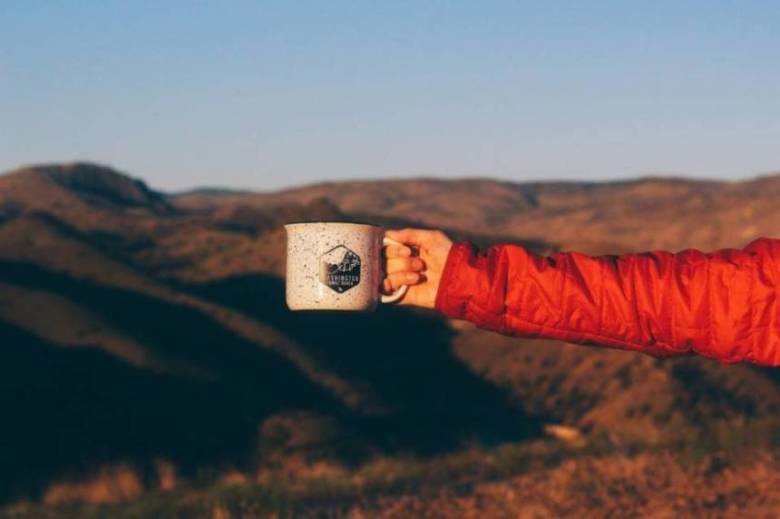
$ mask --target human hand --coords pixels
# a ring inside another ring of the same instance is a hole
[[[441,231],[417,229],[387,230],[385,236],[405,245],[389,245],[385,247],[386,267],[386,276],[383,282],[383,288],[388,293],[396,290],[403,285],[410,285],[407,294],[400,300],[399,304],[419,306],[434,309],[437,292],[446,261],[453,242]]]

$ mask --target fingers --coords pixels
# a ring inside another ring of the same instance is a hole
[[[413,285],[421,282],[423,280],[421,273],[425,268],[425,262],[418,257],[404,257],[402,258],[394,258],[388,259],[386,267],[387,275],[383,282],[384,289],[388,292],[395,291],[403,285]]]
[[[386,272],[390,274],[398,272],[419,272],[425,269],[425,263],[420,257],[413,257],[411,258],[407,257],[405,258],[392,258],[387,260]]]
[[[414,285],[421,281],[421,275],[416,272],[404,271],[406,272],[395,272],[387,276],[384,281],[383,284],[385,291],[390,292],[397,290],[404,285]]]
[[[399,230],[385,230],[385,236],[406,245],[388,245],[385,249],[385,254],[387,259],[386,268],[387,275],[383,282],[383,287],[386,292],[391,292],[397,290],[404,285],[415,285],[425,282],[427,278],[425,261],[418,256],[413,256],[413,249],[422,251],[433,250],[443,244],[447,244],[450,240],[440,231],[407,228]]]
[[[385,255],[387,259],[394,258],[402,258],[411,256],[412,252],[411,248],[401,245],[389,245],[385,247]]]
[[[440,232],[420,229],[405,228],[407,229],[393,230],[389,230],[385,231],[386,236],[389,238],[402,243],[419,246],[423,245],[437,237]]]

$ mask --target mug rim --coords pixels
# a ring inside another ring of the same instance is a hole
[[[362,222],[354,221],[294,221],[283,224],[286,229],[286,227],[321,224],[332,225],[346,225],[367,227],[380,228],[382,227],[374,224]]]

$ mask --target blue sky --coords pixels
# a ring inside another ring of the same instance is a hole
[[[56,2],[6,0],[0,4],[0,171],[38,162],[89,160],[111,165],[169,191],[202,185],[268,189],[323,180],[407,176],[487,176],[511,179],[606,179],[652,174],[676,174],[732,179],[780,169],[780,2],[761,1],[443,2],[238,1],[226,2]]]

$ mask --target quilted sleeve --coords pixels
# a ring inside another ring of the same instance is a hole
[[[708,253],[692,250],[673,253],[660,251],[644,253],[594,257],[574,252],[542,256],[531,253],[521,246],[508,244],[495,245],[481,254],[468,241],[455,244],[449,254],[436,299],[436,308],[449,317],[469,320],[480,326],[503,334],[552,339],[639,351],[658,356],[697,354],[728,363],[745,361],[765,365],[780,366],[780,320],[778,316],[778,290],[777,263],[780,259],[780,240],[761,238],[741,250],[726,249]]]

